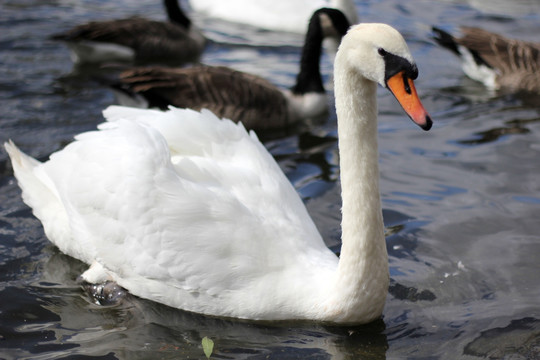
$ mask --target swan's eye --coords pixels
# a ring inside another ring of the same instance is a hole
[[[381,56],[385,56],[387,53],[383,48],[379,48],[378,51],[378,52]]]

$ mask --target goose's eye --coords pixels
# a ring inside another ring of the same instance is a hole
[[[379,48],[378,51],[378,52],[381,56],[385,56],[387,53],[383,48]]]

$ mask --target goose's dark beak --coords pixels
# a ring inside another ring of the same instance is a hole
[[[410,118],[425,131],[429,130],[432,126],[433,123],[429,115],[423,106],[418,96],[412,79],[406,76],[405,72],[401,71],[388,79],[386,83],[388,88],[396,98]]]

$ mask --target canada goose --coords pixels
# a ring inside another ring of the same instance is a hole
[[[138,17],[131,17],[126,19],[95,21],[80,25],[64,33],[53,35],[52,39],[65,41],[71,50],[72,60],[76,63],[99,63],[113,61],[164,62],[174,64],[179,64],[197,61],[205,46],[206,40],[202,33],[192,23],[180,7],[177,0],[163,0],[169,18],[169,22],[161,22]]]
[[[482,29],[471,27],[461,27],[462,37],[457,38],[438,28],[432,27],[435,34],[434,39],[442,46],[452,51],[463,60],[463,69],[466,75],[473,79],[481,82],[491,89],[505,88],[515,91],[523,90],[540,93],[540,44],[511,39],[502,36]]]
[[[126,70],[121,74],[116,88],[119,102],[124,105],[133,105],[133,101],[142,103],[141,107],[157,107],[165,110],[169,105],[198,110],[206,107],[218,116],[242,122],[247,128],[260,130],[277,129],[296,124],[302,119],[315,118],[326,115],[328,110],[328,102],[320,71],[321,45],[324,37],[336,37],[340,39],[349,28],[349,22],[340,10],[323,8],[318,10],[312,15],[302,51],[299,74],[296,79],[296,83],[290,90],[281,89],[260,77],[224,67],[199,66],[188,68],[143,67]]]

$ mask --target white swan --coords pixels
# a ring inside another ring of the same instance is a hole
[[[182,10],[177,0],[163,0],[169,22],[161,22],[138,17],[100,21],[94,21],[79,25],[68,31],[53,35],[52,39],[65,41],[70,49],[73,62],[77,64],[84,63],[97,63],[111,61],[125,61],[162,62],[176,64],[180,64],[197,61],[205,47],[206,39],[202,33],[191,21]]]
[[[207,111],[171,109],[165,112],[111,106],[104,113],[109,122],[101,125],[100,130],[81,134],[66,148],[51,155],[49,162],[41,163],[20,152],[12,143],[5,144],[26,202],[42,222],[47,235],[63,252],[92,265],[82,276],[89,282],[115,281],[135,295],[194,312],[219,316],[263,320],[304,319],[342,323],[366,323],[381,316],[388,288],[389,276],[378,179],[376,83],[391,89],[414,121],[427,131],[431,126],[431,120],[418,99],[412,81],[417,75],[417,70],[404,40],[396,30],[384,24],[363,24],[352,28],[344,38],[336,59],[335,84],[343,206],[341,255],[339,259],[325,245],[301,200],[275,161],[253,133],[248,134],[241,124],[219,119]]]
[[[190,0],[191,7],[197,12],[203,13],[210,17],[219,18],[227,21],[241,23],[268,30],[290,32],[302,34],[306,31],[306,28],[310,18],[314,11],[323,7],[330,7],[340,9],[347,17],[350,24],[354,24],[358,23],[358,16],[353,0],[238,0]]]

